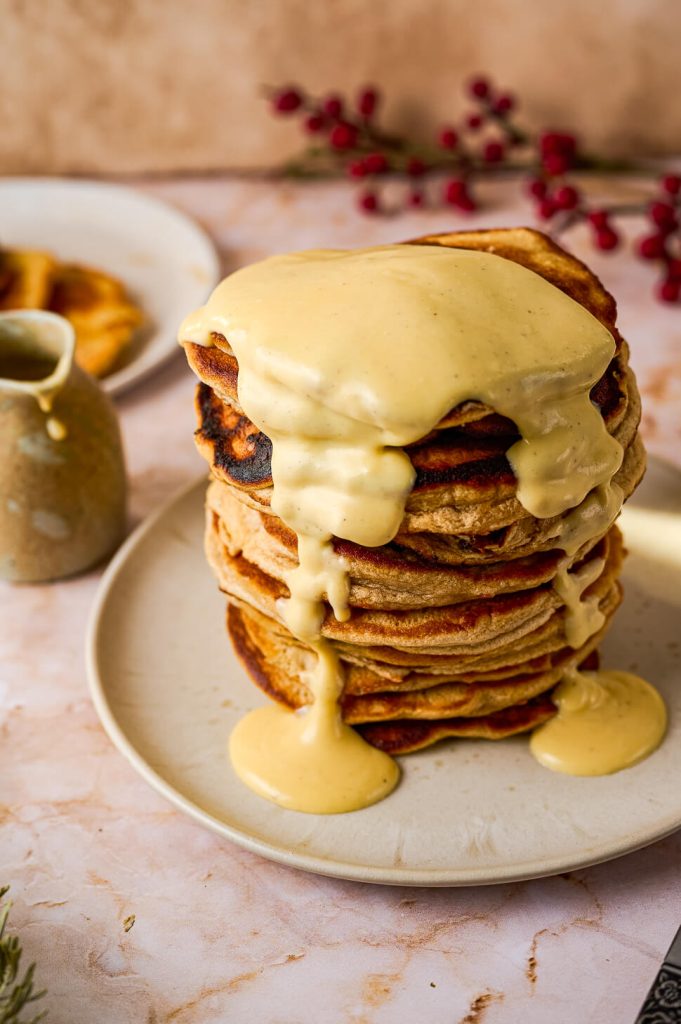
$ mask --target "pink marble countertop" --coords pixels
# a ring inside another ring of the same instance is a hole
[[[0,882],[11,883],[15,903],[12,918],[29,958],[39,961],[39,984],[47,986],[50,1024],[205,1024],[250,1021],[266,1024],[394,1024],[427,1021],[431,1024],[625,1024],[633,1019],[681,918],[681,833],[609,864],[548,879],[497,887],[431,890],[382,887],[324,879],[270,863],[213,835],[173,809],[135,774],[103,734],[88,696],[83,655],[85,625],[100,577],[94,573],[72,581],[38,587],[0,587]],[[414,211],[396,220],[367,219],[354,212],[346,185],[188,180],[139,186],[196,216],[218,241],[227,269],[273,251],[318,246],[370,245],[457,226],[456,214]],[[681,310],[661,307],[649,297],[653,272],[628,257],[594,256],[577,232],[569,244],[587,258],[619,299],[622,331],[630,341],[645,405],[643,429],[650,449],[681,465]],[[193,447],[192,378],[179,356],[150,380],[118,401],[131,477],[131,526],[204,469]],[[466,223],[477,226],[528,222],[531,215],[506,186],[489,191],[487,208]]]

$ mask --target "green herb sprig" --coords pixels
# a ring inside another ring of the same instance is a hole
[[[31,964],[20,978],[22,950],[18,937],[5,934],[11,906],[11,901],[3,901],[10,887],[0,887],[0,1024],[37,1024],[46,1017],[46,1010],[29,1019],[20,1017],[21,1012],[30,1004],[40,1000],[45,994],[45,990],[35,991],[33,979],[35,964]]]

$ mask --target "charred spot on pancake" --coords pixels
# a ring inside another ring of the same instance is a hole
[[[271,459],[272,447],[270,439],[255,427],[248,418],[228,405],[220,401],[209,386],[202,382],[197,387],[196,402],[201,425],[196,432],[197,440],[206,442],[212,447],[213,465],[223,471],[233,483],[244,486],[262,486],[271,483]]]
[[[498,489],[501,484],[512,488],[515,483],[515,477],[505,455],[451,465],[447,465],[446,460],[439,461],[436,454],[431,451],[413,454],[410,450],[410,456],[416,470],[416,478],[413,490],[418,491],[447,484],[463,484],[483,487],[489,483]]]
[[[603,417],[606,421],[615,415],[626,400],[626,396],[624,392],[624,379],[625,375],[621,366],[619,356],[615,356],[609,365],[606,372],[591,390],[590,395],[591,399],[599,408]]]

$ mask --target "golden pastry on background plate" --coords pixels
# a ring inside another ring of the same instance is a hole
[[[145,320],[141,309],[132,302],[120,281],[100,270],[75,264],[59,264],[54,275],[47,308],[67,318],[76,330],[76,360],[81,367],[94,376],[102,377],[109,373],[131,343],[136,331]]]
[[[116,278],[100,270],[75,264],[61,263],[50,253],[25,249],[0,249],[0,310],[46,309],[60,314],[71,322],[76,331],[76,362],[94,377],[103,377],[110,373],[132,341],[135,333],[145,319],[141,310],[129,297],[123,284]]]
[[[11,249],[2,249],[0,253],[0,310],[4,311],[13,309],[36,308],[45,308],[51,290],[56,261],[52,255],[42,251]]]

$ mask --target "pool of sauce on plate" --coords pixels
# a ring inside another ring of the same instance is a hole
[[[307,681],[313,703],[298,713],[271,706],[253,710],[238,723],[230,738],[230,756],[236,772],[255,791],[282,806],[318,814],[359,809],[387,796],[400,778],[395,761],[369,745],[342,721],[338,704],[344,677],[333,645],[321,635],[327,600],[340,622],[349,617],[347,571],[331,545],[333,536],[371,547],[389,543],[398,531],[415,473],[403,447],[426,436],[449,410],[466,400],[478,399],[515,422],[521,437],[506,453],[517,479],[517,497],[529,514],[546,519],[573,508],[556,542],[567,553],[554,585],[565,606],[567,641],[577,648],[604,623],[596,601],[584,593],[604,568],[601,559],[589,559],[575,572],[568,571],[572,557],[585,542],[603,534],[619,513],[623,495],[611,481],[622,463],[622,447],[609,433],[589,394],[616,352],[613,336],[591,313],[542,277],[516,263],[488,253],[437,247],[398,245],[353,251],[319,250],[274,257],[235,272],[218,286],[205,306],[187,318],[180,331],[180,341],[210,346],[213,332],[226,336],[239,364],[238,395],[243,411],[272,442],[273,511],[298,535],[298,566],[286,576],[291,598],[280,603],[280,615],[292,633],[316,652],[316,664]],[[586,729],[583,712],[574,713],[569,699],[555,719]],[[619,708],[639,691],[626,681],[607,698]],[[611,693],[608,680],[596,673],[592,686]],[[552,745],[552,734],[544,732],[544,748]]]
[[[664,735],[667,723],[666,707],[660,695],[648,682],[633,674],[615,670],[602,670],[598,672],[569,671],[551,696],[558,708],[558,713],[533,732],[530,742],[531,751],[540,764],[555,771],[578,776],[595,776],[609,774],[638,763],[656,749]]]

